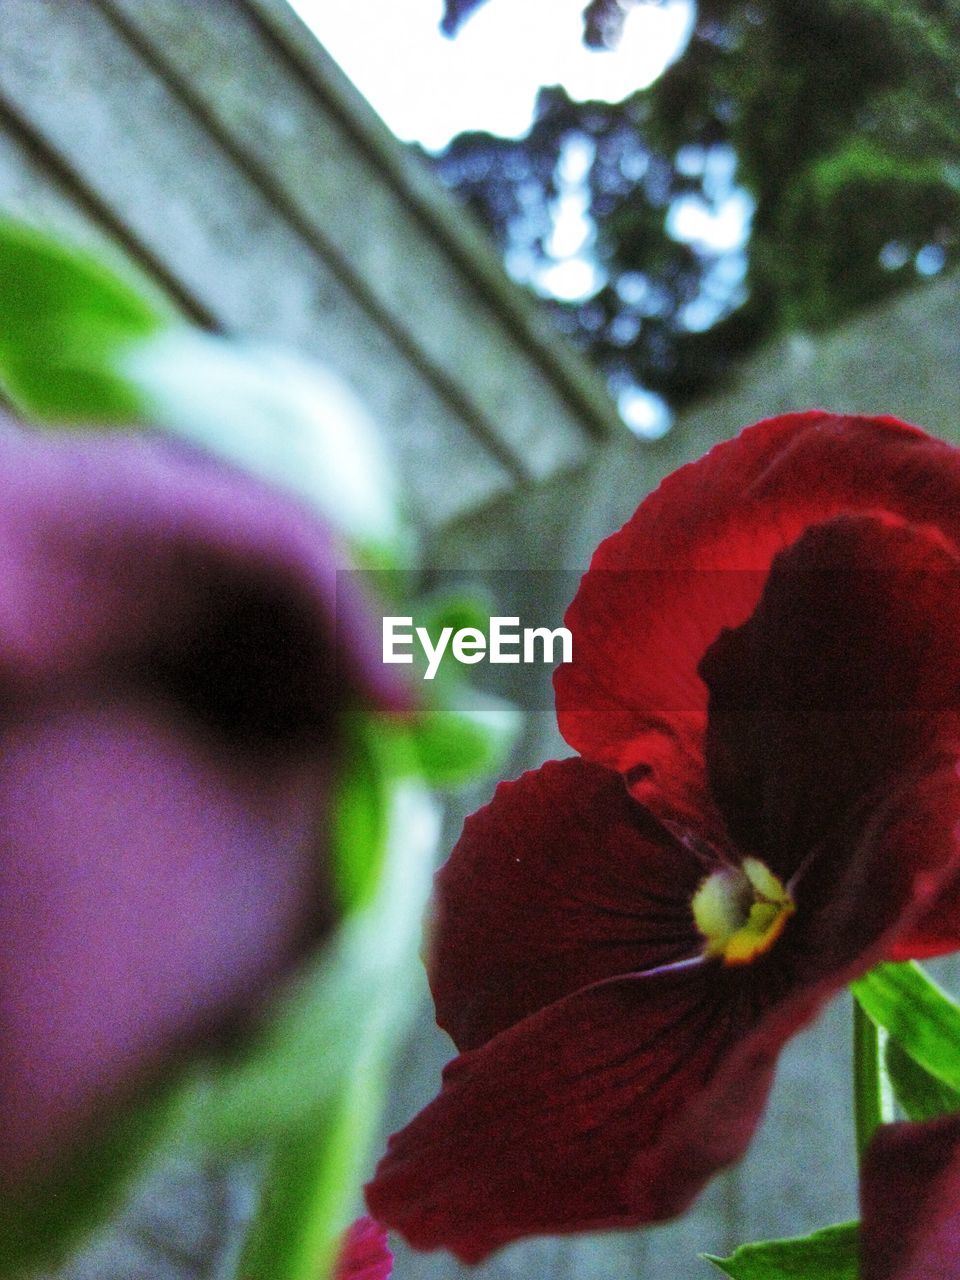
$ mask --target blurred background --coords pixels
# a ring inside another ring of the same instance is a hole
[[[0,25],[0,208],[97,250],[202,328],[282,343],[322,362],[349,386],[383,430],[408,500],[425,588],[435,570],[457,570],[469,584],[524,581],[496,570],[585,570],[597,541],[618,526],[665,473],[757,418],[805,407],[898,414],[960,444],[960,147],[960,4],[950,0],[593,0],[584,32],[581,0],[296,0],[123,0],[14,0]],[[471,1274],[484,1277],[671,1280],[710,1272],[696,1252],[724,1253],[745,1240],[807,1231],[856,1213],[848,1098],[848,1012],[841,1001],[785,1054],[767,1121],[745,1164],[717,1180],[685,1219],[650,1232],[515,1245]],[[255,1190],[248,1168],[175,1166],[154,1173],[118,1222],[60,1275],[69,1280],[228,1277]],[[398,1061],[387,1132],[432,1098],[451,1044],[435,1030],[424,981],[417,1030]],[[510,773],[566,751],[544,709],[528,713]],[[472,1273],[444,1256],[419,1257],[397,1247],[397,1280],[442,1280]],[[537,623],[559,625],[571,577],[535,577]],[[488,782],[449,805],[445,846],[493,786]]]

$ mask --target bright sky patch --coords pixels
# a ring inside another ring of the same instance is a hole
[[[519,138],[530,128],[538,88],[561,83],[573,99],[615,102],[650,84],[681,51],[689,36],[693,16],[690,0],[674,0],[638,5],[627,17],[620,47],[614,52],[589,50],[582,45],[582,0],[526,0],[521,4],[492,0],[471,16],[453,41],[439,33],[443,0],[366,0],[361,7],[353,0],[290,0],[296,10],[398,137],[440,151],[456,134],[474,129]]]

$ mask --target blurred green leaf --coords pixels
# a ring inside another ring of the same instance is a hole
[[[510,703],[476,694],[477,706],[466,709],[438,706],[405,719],[357,717],[345,732],[344,763],[338,780],[331,833],[335,885],[341,910],[348,912],[366,906],[376,890],[386,848],[389,827],[388,814],[391,780],[414,777],[436,787],[456,786],[499,769],[514,743],[521,715]]]
[[[886,1071],[897,1099],[907,1117],[911,1120],[921,1122],[940,1115],[960,1111],[960,1091],[938,1080],[912,1059],[896,1040],[889,1039],[886,1046],[885,1061]]]
[[[483,598],[475,591],[461,591],[417,603],[419,624],[425,626],[434,643],[445,626],[455,631],[466,628],[473,628],[487,632],[491,613],[495,610],[492,601]]]
[[[852,1222],[820,1229],[807,1236],[743,1245],[727,1258],[702,1255],[721,1271],[735,1280],[858,1280],[858,1223]]]
[[[139,389],[115,366],[119,350],[162,331],[174,316],[90,253],[66,245],[23,224],[0,219],[0,381],[15,405],[30,417],[63,421],[129,422],[143,411]]]
[[[485,634],[489,631],[490,617],[494,610],[493,602],[474,591],[460,591],[438,596],[420,595],[414,590],[411,595],[417,596],[414,625],[427,631],[432,647],[436,647],[445,628],[453,634],[464,628],[474,628]],[[456,698],[469,680],[469,668],[456,661],[442,660],[430,682],[424,681],[428,660],[420,639],[412,644],[412,664],[409,675],[413,684],[420,687],[424,697],[432,700],[432,706],[445,708]]]
[[[340,909],[346,913],[368,903],[376,889],[386,849],[388,828],[389,782],[383,767],[376,729],[359,716],[344,734],[343,761],[337,781],[331,835],[334,884]],[[384,732],[391,731],[385,723]]]
[[[424,780],[436,786],[455,786],[500,770],[516,738],[521,717],[519,711],[510,704],[490,698],[485,701],[489,704],[463,709],[448,708],[425,712],[411,726],[412,743]]]
[[[889,1033],[909,1057],[936,1080],[952,1089],[960,1089],[960,1006],[914,963],[902,964],[882,964],[851,985],[853,994],[870,1018]]]
[[[42,1179],[16,1194],[7,1189],[0,1198],[0,1277],[18,1277],[37,1268],[57,1266],[122,1203],[125,1194],[165,1134],[172,1110],[170,1089],[158,1091],[104,1124],[95,1140],[81,1146],[55,1174]]]

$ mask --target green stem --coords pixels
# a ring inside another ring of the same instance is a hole
[[[359,1207],[358,1191],[365,1155],[369,1149],[380,1116],[378,1101],[386,1095],[385,1056],[382,1042],[374,1032],[352,1064],[350,1074],[324,1108],[303,1120],[297,1130],[278,1139],[265,1177],[259,1209],[248,1232],[238,1273],[245,1280],[327,1280],[334,1270],[342,1233]]]
[[[861,1161],[873,1135],[880,1126],[892,1118],[891,1096],[883,1061],[884,1034],[868,1016],[854,998],[853,1045],[854,1107],[857,1153]]]

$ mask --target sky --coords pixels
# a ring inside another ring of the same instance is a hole
[[[693,20],[693,0],[640,0],[628,11],[620,44],[615,51],[588,50],[582,42],[584,0],[488,0],[466,20],[454,40],[439,32],[444,0],[290,0],[291,4],[398,138],[439,152],[459,133],[477,129],[507,137],[520,137],[529,129],[539,88],[560,83],[573,99],[617,102],[653,82],[686,45]],[[508,260],[510,273],[542,293],[572,301],[590,296],[601,283],[591,249],[594,229],[588,218],[582,168],[590,160],[574,153],[565,158],[569,173],[560,175],[562,188],[555,212],[554,263],[546,268]],[[637,386],[618,393],[617,403],[625,423],[638,435],[655,438],[667,430],[672,419],[662,400]],[[734,211],[723,228],[717,222],[717,211],[691,208],[679,212],[681,238],[744,237],[744,211]]]
[[[636,5],[628,14],[620,46],[615,52],[588,50],[582,44],[582,11],[586,0],[489,0],[467,19],[453,40],[440,34],[441,0],[291,0],[295,9],[397,136],[437,152],[460,132],[477,129],[505,136],[520,137],[531,124],[536,93],[541,86],[562,83],[572,98],[618,101],[652,82],[685,45],[692,19],[691,0],[654,0]]]

